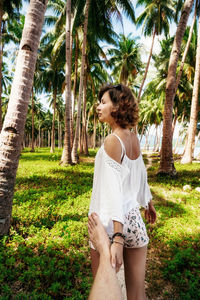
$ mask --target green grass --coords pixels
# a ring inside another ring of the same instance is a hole
[[[13,202],[13,217],[10,235],[3,238],[0,245],[0,299],[87,299],[92,280],[91,276],[87,229],[87,216],[91,193],[93,173],[94,168],[93,163],[95,151],[90,151],[90,158],[82,156],[80,164],[75,166],[61,167],[59,163],[61,152],[57,151],[52,155],[47,148],[31,153],[24,149],[20,159]],[[167,178],[159,178],[155,176],[158,164],[157,158],[153,156],[153,165],[148,169],[149,180],[158,216],[157,224],[147,226],[151,242],[149,246],[147,280],[148,284],[147,293],[152,300],[159,295],[163,299],[199,299],[200,255],[199,257],[200,217],[199,210],[200,206],[199,193],[195,191],[195,187],[200,186],[200,164],[195,164],[188,166],[182,166],[177,161],[176,166],[179,176],[175,179]],[[191,184],[192,190],[185,193],[182,188],[185,184]],[[145,156],[145,162],[149,157]]]

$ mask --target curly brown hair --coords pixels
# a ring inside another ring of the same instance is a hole
[[[109,84],[101,87],[98,97],[100,102],[104,93],[108,91],[111,100],[114,106],[114,110],[111,113],[111,115],[119,126],[123,128],[129,128],[134,127],[137,125],[139,112],[138,105],[137,101],[134,96],[130,89],[126,86],[122,84],[113,85]]]

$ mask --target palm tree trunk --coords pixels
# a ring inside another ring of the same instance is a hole
[[[47,1],[33,0],[30,3],[26,18],[18,54],[17,62],[8,107],[0,137],[0,235],[8,234],[10,226],[12,209],[12,201],[14,190],[15,181],[21,149],[21,145],[23,138],[27,112],[31,92],[39,42],[40,39],[46,6]]]
[[[61,162],[64,165],[70,165],[72,164],[71,153],[71,143],[70,138],[71,132],[70,127],[71,129],[71,45],[70,41],[71,37],[71,0],[67,0],[66,15],[66,61],[65,82],[66,82],[65,89],[65,127],[64,142],[64,146],[62,155]]]
[[[43,127],[41,130],[41,147],[44,147],[43,140],[44,140],[43,137],[44,132],[43,131]]]
[[[147,73],[149,68],[150,62],[152,55],[153,48],[156,32],[156,28],[154,28],[153,36],[152,41],[152,43],[149,56],[147,63],[146,70],[145,68],[145,73],[142,81],[138,95],[138,103],[140,100],[141,95],[145,80],[146,80]]]
[[[48,147],[50,147],[50,140],[51,134],[49,130],[48,131]]]
[[[174,40],[169,62],[168,74],[167,78],[166,89],[166,93],[164,109],[163,130],[163,135],[161,152],[161,156],[160,167],[158,173],[161,174],[168,174],[174,176],[176,172],[174,165],[172,149],[172,116],[174,99],[175,95],[176,73],[177,65],[180,52],[182,39],[184,34],[188,19],[194,0],[186,0],[183,6],[179,23],[177,28],[176,35]]]
[[[0,132],[1,134],[2,126],[2,62],[3,54],[2,47],[3,49],[2,44],[2,25],[3,11],[2,2],[0,5]]]
[[[72,152],[72,160],[74,163],[78,163],[78,154],[77,152],[80,126],[81,110],[81,106],[83,90],[84,72],[85,61],[86,49],[87,30],[88,22],[88,18],[89,6],[90,0],[87,0],[86,3],[85,19],[84,24],[84,35],[83,40],[82,55],[81,68],[80,81],[79,88],[78,107],[76,125],[75,134]]]
[[[189,35],[182,59],[180,69],[176,80],[175,93],[176,94],[178,87],[182,74],[185,61],[189,48],[192,36],[194,26],[196,18],[197,12],[197,0],[196,3],[195,10],[191,26],[190,27]]]
[[[32,89],[32,141],[31,148],[31,152],[32,152],[36,151],[34,149],[34,97],[33,86]]]
[[[198,32],[198,36],[196,54],[196,63],[195,70],[194,83],[191,108],[190,119],[190,120],[188,132],[188,139],[186,149],[181,161],[182,164],[191,163],[192,161],[194,151],[195,137],[197,124],[198,114],[198,99],[199,91],[200,71],[200,19],[199,17]]]
[[[172,122],[172,137],[175,129],[176,123],[178,116],[178,110],[176,106],[175,110],[175,114],[174,118]]]
[[[96,145],[96,116],[94,112],[94,118],[93,133],[93,149],[95,149]]]
[[[39,128],[38,139],[38,146],[40,149],[41,145],[41,124],[39,124]]]
[[[55,86],[53,93],[53,113],[52,128],[51,142],[51,146],[50,153],[54,153],[55,149],[55,122],[56,106],[57,90],[57,89]]]
[[[181,120],[180,127],[179,125],[178,137],[174,148],[173,151],[174,155],[175,154],[179,153],[176,151],[178,147],[179,143],[180,139],[181,141],[180,131],[183,125],[184,120],[185,116],[185,109],[184,109]]]
[[[84,82],[83,93],[83,109],[82,114],[83,118],[82,119],[83,123],[82,127],[83,133],[83,151],[85,155],[89,155],[88,146],[87,138],[86,127],[86,109],[87,93],[87,69],[86,67],[85,74]]]
[[[58,149],[61,149],[62,148],[61,135],[61,124],[60,119],[60,115],[58,112]]]
[[[75,38],[75,44],[76,42],[75,50],[75,59],[74,80],[73,93],[74,99],[72,100],[74,100],[72,108],[72,124],[74,124],[74,114],[76,98],[76,90],[77,84],[78,64],[78,60],[79,48],[78,41],[79,43],[78,38],[78,34],[76,31]]]
[[[153,152],[155,152],[157,144],[158,138],[158,126],[156,123],[155,128],[155,132],[154,143]]]

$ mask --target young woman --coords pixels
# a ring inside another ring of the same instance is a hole
[[[146,299],[144,286],[145,276],[145,269],[147,246],[149,239],[147,235],[145,226],[138,207],[143,206],[145,209],[145,217],[150,223],[154,223],[156,219],[156,212],[153,205],[151,193],[147,181],[147,174],[140,150],[139,142],[136,134],[129,130],[136,126],[138,118],[138,105],[130,89],[122,84],[117,85],[107,85],[100,89],[99,98],[100,103],[97,108],[99,121],[108,123],[111,127],[113,133],[106,137],[105,141],[97,153],[95,160],[95,167],[92,194],[89,215],[94,212],[98,215],[111,241],[111,245],[110,249],[112,266],[118,271],[124,261],[126,287],[128,300],[142,300]],[[93,276],[95,276],[99,265],[99,254],[90,241]]]

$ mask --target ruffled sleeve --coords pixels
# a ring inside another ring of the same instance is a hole
[[[122,187],[123,181],[127,174],[127,171],[125,167],[114,160],[103,150],[102,169],[101,175],[99,179],[101,181],[100,202],[101,217],[105,225],[114,220],[124,224],[123,200],[123,194]]]
[[[142,163],[141,176],[140,187],[137,200],[140,206],[145,207],[143,208],[148,208],[148,204],[152,198],[152,195],[148,184],[147,177],[147,173],[146,168],[142,159]]]

